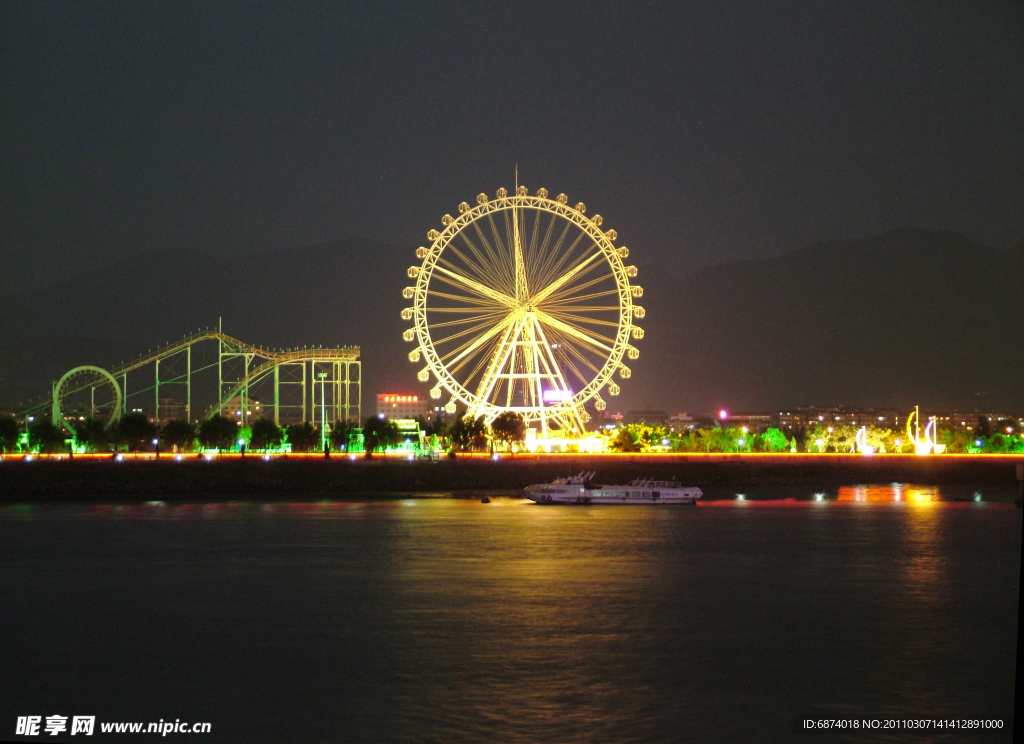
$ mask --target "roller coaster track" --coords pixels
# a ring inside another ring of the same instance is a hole
[[[124,379],[127,374],[186,351],[196,344],[213,341],[220,342],[220,356],[235,355],[263,359],[262,363],[247,373],[243,379],[231,383],[228,393],[205,411],[204,419],[215,415],[250,386],[258,382],[280,365],[311,362],[318,363],[358,363],[360,352],[359,346],[334,348],[310,347],[291,349],[270,349],[249,344],[220,331],[207,329],[199,331],[164,345],[107,370],[111,377]],[[86,382],[70,377],[63,389],[54,389],[52,397],[41,400],[21,411],[19,415],[28,416],[40,414],[53,408],[56,425],[62,423],[57,419],[60,403],[55,396],[62,398],[86,391],[97,384],[95,378]],[[165,384],[180,382],[180,377],[175,380],[167,380]]]

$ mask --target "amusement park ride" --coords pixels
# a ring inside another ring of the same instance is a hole
[[[52,397],[21,412],[26,417],[50,414],[55,425],[74,433],[79,422],[90,417],[103,420],[108,428],[130,407],[129,398],[152,401],[153,420],[161,421],[170,405],[187,421],[214,417],[234,402],[241,425],[250,423],[251,400],[256,389],[266,393],[263,409],[272,408],[274,421],[279,424],[284,419],[325,421],[332,424],[339,420],[360,420],[361,363],[359,347],[272,350],[248,344],[223,333],[219,323],[217,329],[200,331],[108,370],[94,366],[79,366],[68,371],[54,384]],[[200,417],[193,417],[193,378],[215,367],[217,371],[216,403],[204,407]],[[194,365],[193,351],[216,343],[215,361],[198,367]],[[149,378],[137,389],[129,391],[128,382]],[[321,384],[320,395],[310,394],[317,379]]]
[[[402,291],[411,304],[400,316],[413,324],[402,336],[416,347],[408,353],[409,362],[425,364],[416,374],[421,382],[435,380],[429,395],[436,400],[448,395],[443,409],[453,414],[461,403],[471,416],[483,416],[488,423],[507,410],[521,415],[541,440],[582,435],[590,418],[586,404],[603,411],[607,406],[601,392],[614,397],[621,391],[613,376],[628,379],[632,372],[622,359],[637,360],[640,351],[631,344],[645,334],[633,321],[644,317],[644,308],[633,303],[644,291],[630,281],[637,275],[637,267],[625,264],[630,249],[615,245],[616,230],[603,230],[601,215],[587,216],[583,202],[570,206],[564,193],[551,198],[543,187],[531,195],[526,187],[517,185],[513,194],[500,187],[493,200],[481,192],[474,206],[462,201],[457,216],[445,214],[441,231],[432,228],[426,235],[432,243],[415,251],[422,263],[408,268],[407,276],[416,282]]]

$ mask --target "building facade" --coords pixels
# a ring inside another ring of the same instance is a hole
[[[420,415],[425,417],[434,412],[429,400],[417,395],[408,395],[384,393],[377,395],[377,415],[390,419],[413,419]]]

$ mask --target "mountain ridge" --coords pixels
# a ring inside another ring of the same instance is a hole
[[[671,410],[710,411],[722,407],[765,410],[798,404],[933,405],[949,408],[1007,406],[1024,411],[1024,398],[1011,370],[1021,370],[1024,339],[1019,314],[1024,294],[1014,277],[1024,276],[1024,242],[1006,251],[979,244],[951,232],[902,228],[874,236],[816,243],[773,258],[740,260],[701,268],[682,277],[636,253],[648,316],[640,323],[647,333],[621,398],[608,400],[611,410],[637,408],[640,401]],[[409,346],[401,341],[405,267],[418,262],[410,249],[367,239],[321,243],[243,256],[222,257],[200,251],[161,250],[0,299],[0,316],[9,320],[0,330],[0,406],[46,392],[48,382],[79,363],[107,366],[223,318],[225,333],[270,347],[360,345],[364,362],[364,405],[370,406],[376,391],[426,393],[405,357]]]

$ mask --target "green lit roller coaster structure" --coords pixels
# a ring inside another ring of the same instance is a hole
[[[83,420],[68,409],[68,400],[88,393],[90,402],[78,410],[103,419],[108,428],[134,403],[129,400],[152,400],[152,418],[157,421],[168,417],[168,402],[185,420],[196,421],[212,417],[232,407],[243,425],[248,424],[251,416],[250,395],[254,388],[272,386],[272,401],[264,401],[263,410],[272,409],[273,420],[280,425],[283,419],[320,422],[359,421],[361,417],[361,367],[359,347],[272,349],[255,346],[225,334],[219,329],[199,331],[107,370],[96,366],[81,366],[71,369],[53,384],[52,396],[23,410],[20,415],[27,417],[49,414],[55,426],[62,427],[74,433],[78,421]],[[205,407],[201,415],[193,418],[193,378],[216,367],[217,372],[216,402]],[[199,344],[217,345],[216,361],[197,367],[193,367],[193,349]],[[152,366],[152,383],[130,392],[128,388],[129,374],[141,375]],[[101,391],[102,404],[96,405],[96,391]]]

